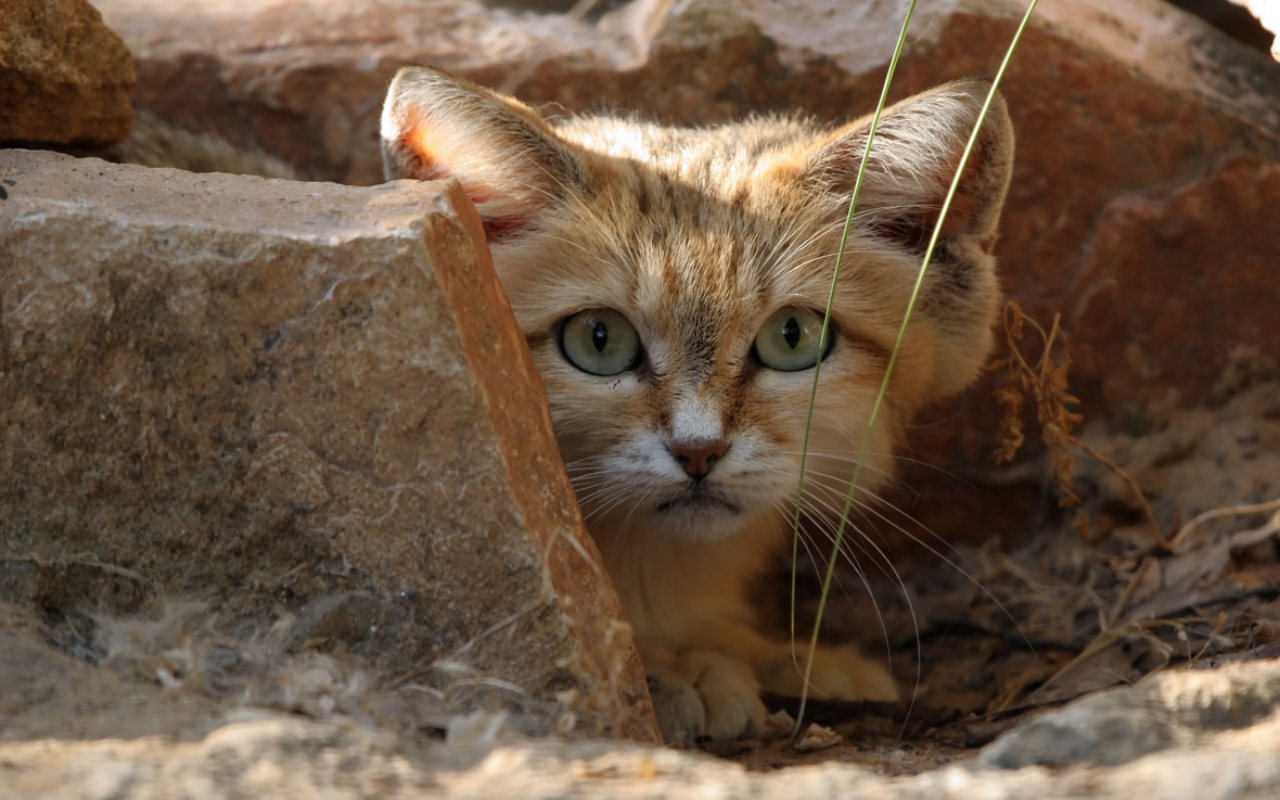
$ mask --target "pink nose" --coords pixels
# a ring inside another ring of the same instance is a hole
[[[668,444],[668,451],[694,481],[701,480],[707,476],[719,460],[723,458],[729,449],[729,443],[722,440],[693,440]]]

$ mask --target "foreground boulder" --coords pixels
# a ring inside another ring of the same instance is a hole
[[[194,741],[93,741],[0,743],[0,782],[23,798],[110,797],[128,800],[163,797],[240,798],[438,798],[487,800],[491,798],[628,798],[717,797],[812,800],[847,797],[887,800],[1074,798],[1160,798],[1164,800],[1263,800],[1280,794],[1280,716],[1276,712],[1280,665],[1262,662],[1232,666],[1217,676],[1175,671],[1105,695],[1115,712],[1082,701],[1044,719],[1041,729],[1015,730],[989,749],[980,764],[952,765],[920,774],[889,778],[853,764],[836,761],[759,773],[702,755],[612,742],[523,741],[513,738],[433,743],[415,742],[357,726],[276,716],[232,722]],[[1054,730],[1063,734],[1060,743],[1046,734]],[[1173,731],[1159,730],[1173,720]]]
[[[104,25],[100,13],[86,0],[6,0],[0,15],[0,141],[68,145],[99,145],[118,141],[129,134],[132,116],[130,92],[136,80],[132,58],[120,37]]]
[[[373,689],[412,685],[458,712],[518,700],[518,716],[530,731],[572,727],[650,741],[655,735],[642,674],[616,601],[584,529],[551,432],[541,383],[494,276],[475,213],[451,184],[401,183],[366,189],[128,167],[31,151],[0,150],[0,489],[0,597],[16,615],[34,609],[69,654],[108,662],[130,651],[152,681],[173,688],[196,668],[171,654],[200,636],[187,629],[164,644],[176,600],[195,600],[216,613],[230,639],[205,651],[205,688],[212,693],[283,618],[290,624],[279,657],[308,653],[357,660]],[[45,692],[19,692],[5,713],[43,720],[52,734],[67,722],[39,712]],[[170,621],[127,630],[121,620],[149,613]],[[35,661],[13,672],[37,680]]]
[[[1133,430],[1159,428],[1166,408],[1212,403],[1224,366],[1241,347],[1280,353],[1280,329],[1271,322],[1272,270],[1280,245],[1274,210],[1280,205],[1280,65],[1161,0],[1062,0],[1041,4],[1006,77],[1004,89],[1018,136],[1016,167],[997,250],[1005,289],[1042,323],[1061,312],[1073,361],[1071,385],[1088,417]],[[265,148],[318,177],[365,184],[380,180],[377,108],[391,74],[404,63],[431,63],[536,102],[577,110],[617,108],[680,123],[709,123],[759,112],[800,110],[834,122],[872,109],[901,16],[898,3],[741,3],[728,0],[614,4],[596,21],[465,0],[350,5],[311,0],[283,0],[261,7],[216,0],[221,12],[208,18],[116,0],[102,0],[103,11],[138,56],[140,104],[178,124]],[[908,479],[929,501],[910,510],[941,535],[978,538],[1026,529],[1043,494],[1037,486],[985,483],[998,438],[999,409],[987,384],[923,425],[917,448],[964,481],[926,470]],[[957,77],[993,74],[1026,3],[1007,0],[921,3],[894,93],[897,98]],[[1171,499],[1159,511],[1172,521],[1198,512]]]

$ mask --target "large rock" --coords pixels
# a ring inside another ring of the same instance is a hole
[[[1245,665],[1231,665],[1214,670],[1193,670],[1154,674],[1134,686],[1100,692],[1026,722],[983,750],[978,765],[1011,769],[1036,765],[1057,768],[1081,764],[1121,765],[1161,751],[1202,747],[1226,731],[1243,737],[1256,725],[1254,736],[1270,740],[1272,748],[1280,748],[1275,734],[1280,733],[1280,663],[1271,660]]]
[[[104,144],[122,139],[129,134],[132,116],[130,93],[136,78],[132,59],[121,38],[104,25],[100,13],[86,0],[6,0],[0,11],[0,141],[70,145]]]
[[[525,699],[531,728],[543,730],[578,719],[587,730],[651,740],[655,735],[642,674],[614,595],[584,529],[551,432],[541,383],[493,273],[477,217],[453,185],[404,183],[366,189],[128,167],[31,151],[0,151],[0,554],[0,600],[85,624],[151,611],[160,599],[195,598],[226,619],[264,632],[282,612],[295,620],[291,650],[355,655],[386,685],[408,683],[454,692],[454,683]]]
[[[277,716],[232,722],[199,739],[181,742],[104,740],[0,743],[0,783],[23,798],[108,797],[135,800],[168,797],[234,798],[250,796],[281,798],[449,798],[459,800],[517,797],[533,800],[615,798],[730,797],[751,800],[782,797],[810,800],[843,797],[890,800],[1065,798],[1160,798],[1164,800],[1263,800],[1280,794],[1280,717],[1275,712],[1277,666],[1273,663],[1243,665],[1212,681],[1192,673],[1178,673],[1106,696],[1129,716],[1095,738],[1100,747],[1109,741],[1132,756],[1117,760],[1101,749],[1082,759],[1073,737],[1057,748],[1049,738],[1040,740],[1048,753],[1070,750],[1077,757],[1056,771],[1032,765],[1000,769],[984,764],[955,765],[916,775],[888,778],[856,765],[837,761],[759,773],[702,755],[616,743],[547,741],[479,740],[423,743],[360,727]],[[1145,704],[1155,721],[1178,717],[1178,730],[1141,754],[1114,738],[1143,725],[1141,709]],[[1107,724],[1124,715],[1094,710],[1096,724]],[[1198,714],[1169,709],[1198,709]],[[1006,740],[1016,742],[1017,729]]]
[[[1280,352],[1280,330],[1272,322],[1265,270],[1277,258],[1274,172],[1280,160],[1280,66],[1160,0],[1043,2],[1009,70],[1004,89],[1018,134],[1018,156],[998,251],[1005,288],[1035,317],[1046,322],[1059,311],[1069,326],[1074,386],[1089,417],[1117,421],[1144,417],[1149,407],[1206,402],[1216,379],[1215,370],[1239,344]],[[724,0],[636,3],[604,16],[598,24],[460,0],[337,4],[316,0],[280,0],[250,7],[235,0],[217,0],[198,11],[144,8],[127,0],[103,0],[105,12],[139,57],[139,103],[184,126],[212,131],[270,150],[316,176],[366,184],[380,179],[376,133],[379,101],[394,69],[409,62],[433,63],[532,100],[576,110],[602,106],[631,110],[682,123],[705,123],[762,111],[798,109],[832,121],[865,112],[873,106],[902,9],[895,3],[732,2]],[[976,537],[1025,528],[1041,494],[1034,487],[1000,491],[1000,501],[971,490],[996,444],[999,410],[985,385],[923,427],[918,448],[969,483],[926,472],[909,478],[931,502],[911,512],[940,533]],[[958,0],[921,4],[894,94],[902,96],[954,77],[993,73],[1025,4],[1011,0]]]

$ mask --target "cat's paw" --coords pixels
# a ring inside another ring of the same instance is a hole
[[[846,701],[896,702],[900,696],[897,684],[885,666],[878,660],[867,658],[851,647],[820,647],[815,653],[813,666],[810,676],[810,695],[820,699]],[[801,694],[807,648],[798,644],[793,656],[790,646],[785,648],[785,653],[772,661],[759,671],[759,678],[766,690],[782,696],[797,697]]]
[[[677,747],[688,744],[702,734],[706,727],[706,710],[693,686],[667,670],[653,669],[648,672],[648,686],[655,713],[664,742]]]
[[[713,653],[695,653],[684,656],[677,667],[652,669],[649,673],[649,686],[657,719],[664,739],[668,744],[685,745],[703,737],[715,740],[732,740],[758,733],[768,713],[759,696],[759,687],[747,666]]]

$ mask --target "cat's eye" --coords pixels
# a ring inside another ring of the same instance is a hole
[[[637,332],[623,315],[611,309],[590,309],[578,313],[568,318],[561,328],[560,342],[563,355],[572,365],[587,373],[603,376],[615,375],[638,366],[641,355],[641,345]]]
[[[766,367],[780,371],[799,371],[811,368],[822,358],[829,354],[834,341],[834,330],[829,331],[825,352],[819,352],[823,321],[822,315],[814,311],[796,307],[785,307],[773,313],[766,321],[757,334],[754,344],[754,352],[758,360]]]

